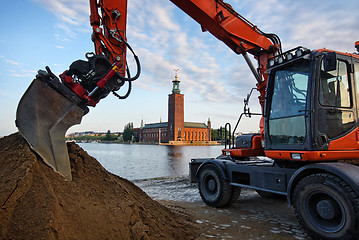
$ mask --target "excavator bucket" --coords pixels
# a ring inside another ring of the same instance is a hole
[[[43,158],[44,162],[50,166],[56,171],[65,177],[66,180],[71,181],[72,179],[70,164],[65,138],[66,131],[72,126],[81,122],[82,117],[85,113],[84,109],[80,108],[77,104],[67,98],[46,81],[35,79],[31,84],[21,99],[17,109],[16,120],[16,124],[20,132],[30,145],[32,149],[38,153]],[[57,84],[60,85],[59,81]]]

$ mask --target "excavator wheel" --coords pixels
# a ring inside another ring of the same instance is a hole
[[[302,179],[294,189],[293,198],[293,204],[296,216],[299,222],[307,232],[313,239],[323,239],[330,240],[339,239],[343,240],[350,239],[358,239],[359,233],[359,196],[345,181],[331,174],[313,174]]]
[[[198,184],[200,195],[203,201],[208,205],[214,207],[223,207],[228,205],[232,202],[238,199],[241,191],[241,187],[232,187],[229,183],[229,181],[224,179],[224,177],[217,165],[211,164],[207,164],[200,170],[199,177],[199,184]]]

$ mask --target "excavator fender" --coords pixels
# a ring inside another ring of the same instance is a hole
[[[70,164],[65,138],[66,131],[72,126],[81,122],[82,117],[86,111],[57,91],[45,81],[34,79],[22,97],[17,108],[16,119],[16,125],[19,131],[27,141],[32,149],[40,155],[46,164],[53,168],[57,172],[64,176],[66,180],[71,181],[72,179]]]
[[[206,160],[201,164],[197,170],[196,175],[196,176],[198,180],[199,176],[201,170],[204,166],[208,164],[212,164],[218,167],[219,171],[220,170],[224,180],[229,180],[227,167],[226,166],[226,161],[219,160],[213,159],[210,159]]]
[[[303,178],[312,174],[321,173],[329,173],[334,175],[340,178],[344,181],[359,195],[359,167],[352,164],[342,163],[334,162],[336,163],[331,163],[319,163],[307,165],[297,170],[292,176],[289,182],[288,187],[287,194],[288,204],[292,206],[292,198],[293,192],[296,186]]]

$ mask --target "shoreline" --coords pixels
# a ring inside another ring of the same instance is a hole
[[[74,142],[78,144],[79,143],[90,143],[109,144],[119,144],[138,145],[149,145],[168,146],[219,146],[223,145],[224,147],[224,144],[216,142],[217,141],[206,142],[202,143],[198,142],[190,143],[185,142],[175,143],[154,143],[134,142],[127,142],[107,141],[80,141],[70,140],[66,140],[66,142]]]

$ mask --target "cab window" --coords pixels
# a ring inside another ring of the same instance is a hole
[[[348,72],[347,64],[342,61],[337,61],[337,69],[332,71],[325,72],[322,67],[320,78],[320,87],[319,100],[320,104],[324,106],[343,107],[347,108],[351,107],[351,103],[349,83]]]
[[[353,106],[350,87],[350,80],[348,72],[348,66],[346,62],[338,60],[336,70],[325,72],[322,64],[320,76],[319,89],[319,102],[322,107],[318,110],[318,118],[319,122],[318,127],[320,133],[325,134],[331,139],[338,137],[352,129],[355,123],[354,113],[351,108]]]
[[[278,69],[275,73],[272,100],[269,115],[269,133],[270,139],[273,144],[289,145],[296,144],[304,144],[306,132],[305,121],[305,114],[309,73],[309,65],[307,61],[301,61],[293,65],[287,66],[282,69]]]

